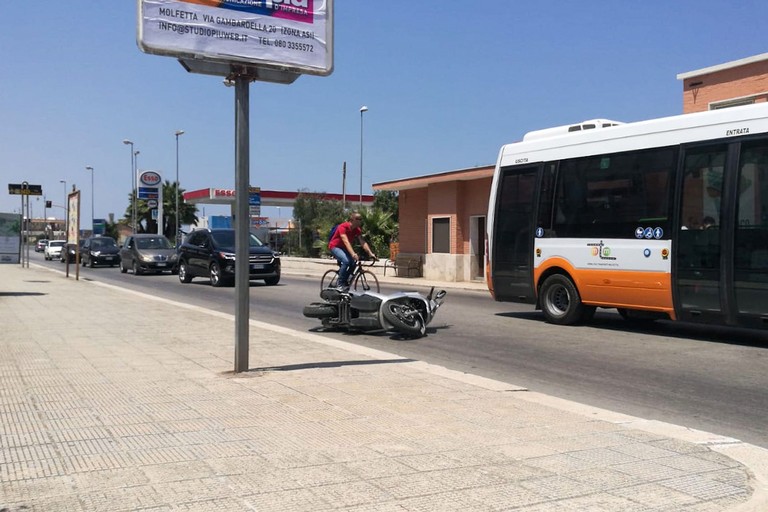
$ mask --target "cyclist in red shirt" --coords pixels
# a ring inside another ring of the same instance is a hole
[[[362,215],[358,212],[352,212],[348,221],[338,225],[328,244],[329,249],[340,265],[338,288],[343,291],[348,291],[349,287],[349,278],[354,271],[356,262],[359,260],[359,256],[353,249],[352,243],[359,239],[362,247],[375,261],[376,257],[363,237],[361,228],[362,222]]]

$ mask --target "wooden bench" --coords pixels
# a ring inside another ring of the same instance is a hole
[[[421,277],[421,256],[411,256],[402,254],[398,254],[395,258],[395,260],[386,260],[384,264],[384,275],[386,276],[387,267],[395,270],[395,275],[399,277]]]

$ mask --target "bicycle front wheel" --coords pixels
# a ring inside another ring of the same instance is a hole
[[[324,273],[321,279],[321,291],[328,288],[336,288],[338,284],[338,271],[334,269],[330,269]]]
[[[353,289],[360,292],[375,291],[376,293],[380,293],[380,288],[378,280],[374,273],[366,270],[357,274],[353,282]]]

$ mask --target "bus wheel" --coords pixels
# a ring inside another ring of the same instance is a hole
[[[554,324],[563,325],[571,325],[577,323],[583,319],[585,314],[585,307],[582,303],[577,289],[573,282],[566,276],[559,274],[553,274],[546,279],[541,288],[541,304],[543,313],[547,321]]]

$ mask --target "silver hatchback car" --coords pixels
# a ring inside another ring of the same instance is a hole
[[[169,271],[174,274],[177,272],[177,256],[176,249],[165,236],[154,234],[135,234],[126,238],[124,243],[120,250],[120,271],[125,274],[130,268],[136,276],[147,272],[159,273],[165,271]]]

